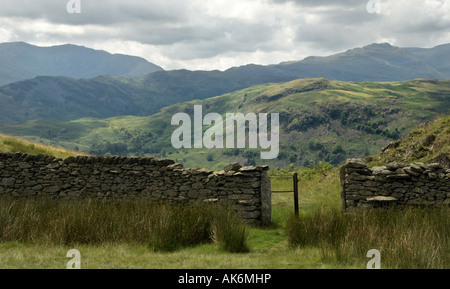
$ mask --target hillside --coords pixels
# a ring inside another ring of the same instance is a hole
[[[129,77],[141,77],[152,72],[163,70],[162,68],[149,62],[142,58],[126,55],[114,54],[75,45],[64,45],[48,47],[38,47],[22,42],[0,43],[0,85],[5,85],[11,83],[33,78],[40,76],[63,76],[75,78],[91,78],[102,75]]]
[[[47,120],[37,120],[0,126],[0,131],[52,145],[64,147],[101,155],[153,156],[169,158],[184,163],[186,167],[204,167],[216,169],[235,161],[245,164],[265,164],[282,167],[293,163],[300,166],[305,166],[322,160],[337,165],[349,158],[374,155],[391,142],[403,137],[420,124],[434,119],[439,116],[448,115],[450,110],[450,81],[425,80],[385,83],[362,83],[331,81],[324,79],[300,79],[291,82],[259,85],[212,98],[182,103],[166,107],[156,114],[148,117],[125,116],[105,119],[85,118],[67,122]],[[186,112],[192,116],[194,105],[203,105],[203,114],[214,112],[223,116],[227,113],[280,113],[280,153],[278,159],[270,161],[261,161],[259,149],[227,149],[219,150],[197,149],[174,149],[171,144],[171,136],[176,127],[171,126],[171,117],[177,113]]]
[[[10,123],[44,118],[65,121],[86,117],[105,118],[128,115],[143,116],[151,115],[157,112],[162,108],[173,104],[198,99],[203,99],[230,92],[264,82],[267,80],[258,80],[251,76],[243,77],[216,71],[211,72],[179,70],[180,71],[159,72],[153,73],[143,78],[122,78],[101,76],[91,79],[76,79],[64,77],[38,77],[0,87],[0,123]]]
[[[0,124],[39,119],[50,119],[66,121],[87,117],[104,118],[129,115],[140,116],[148,116],[158,112],[161,108],[174,104],[199,99],[204,99],[265,83],[284,82],[302,78],[325,78],[331,80],[360,82],[367,81],[402,81],[421,78],[450,79],[450,63],[446,60],[450,54],[450,45],[444,45],[431,49],[393,47],[388,44],[374,44],[326,57],[309,57],[301,61],[296,61],[267,66],[253,65],[231,68],[225,71],[190,71],[186,70],[164,71],[157,71],[142,77],[98,77],[87,79],[76,79],[65,77],[38,77],[0,87]],[[91,63],[97,67],[82,66],[83,61],[79,59],[80,71],[95,74],[97,68],[103,67],[94,61]],[[113,73],[114,69],[108,68],[102,74]],[[86,49],[86,56],[94,52]],[[0,71],[8,66],[1,65]],[[112,65],[112,60],[104,60]],[[22,67],[23,71],[27,71],[28,67]],[[61,76],[68,75],[60,72]]]
[[[25,153],[37,155],[41,154],[46,155],[53,156],[61,158],[66,158],[71,156],[86,155],[86,154],[55,147],[48,146],[34,142],[23,139],[2,134],[0,134],[0,153],[14,153],[18,152],[21,153]]]
[[[425,163],[432,162],[440,162],[450,168],[450,116],[440,118],[433,122],[426,123],[415,129],[407,136],[397,141],[391,143],[386,147],[383,150],[381,154],[368,158],[372,165],[377,164],[386,164],[392,162],[406,163],[407,164],[414,162],[421,162]]]

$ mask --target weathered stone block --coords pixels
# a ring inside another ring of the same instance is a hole
[[[409,168],[405,168],[404,171],[408,174],[413,176],[417,176],[416,177],[421,175],[421,172],[417,172]]]
[[[193,199],[197,199],[199,195],[199,191],[197,190],[190,190],[188,193],[188,198]]]
[[[406,180],[411,179],[411,176],[407,174],[391,174],[393,175],[388,175],[385,177],[389,180],[398,180],[396,179]]]
[[[349,180],[362,181],[375,181],[375,176],[360,175],[353,173],[347,176],[348,181]]]
[[[378,187],[382,185],[378,182],[374,181],[367,181],[363,183],[363,186],[366,187]]]
[[[346,200],[355,200],[353,201],[361,200],[365,200],[367,197],[366,196],[358,195],[346,195]]]
[[[14,186],[16,181],[15,178],[3,178],[1,184],[3,186],[11,187]]]
[[[20,162],[19,164],[18,162],[18,167],[21,169],[29,169],[33,167],[34,166],[30,163]]]
[[[55,194],[59,192],[60,190],[61,192],[61,188],[57,186],[51,186],[44,188],[42,191],[43,193],[48,194]]]
[[[396,162],[393,162],[388,164],[387,163],[386,168],[391,171],[395,171],[398,170],[398,169],[403,167],[402,165]]]
[[[227,172],[233,171],[235,172],[239,171],[242,167],[243,166],[238,163],[234,163],[230,164],[224,167],[224,171]]]

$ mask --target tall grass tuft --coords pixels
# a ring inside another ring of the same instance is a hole
[[[343,214],[337,210],[328,210],[320,209],[311,214],[303,215],[298,218],[294,216],[290,217],[287,223],[287,233],[290,246],[297,247],[316,246],[321,248],[323,258],[334,260],[340,263],[349,264],[356,262],[367,263],[366,253],[373,248],[381,251],[382,261],[382,267],[391,268],[426,269],[450,268],[450,217],[448,208],[438,208],[428,209],[408,208],[401,210],[391,210],[387,212],[368,211],[355,214]]]
[[[223,235],[229,235],[245,244],[246,238],[245,225],[236,221],[238,217],[233,212],[210,205],[202,204],[187,206],[180,206],[165,204],[158,205],[145,200],[115,201],[85,200],[75,201],[26,200],[8,200],[0,198],[0,242],[41,243],[50,246],[93,245],[126,243],[147,244],[155,251],[170,251],[185,247],[214,241],[226,250],[237,251],[234,247],[228,245],[229,236],[216,240],[211,237],[221,230]],[[228,228],[223,228],[228,222],[232,226]]]
[[[224,250],[228,252],[235,253],[245,253],[250,251],[247,244],[248,234],[247,227],[243,225],[242,220],[235,214],[231,211],[220,208],[219,209],[216,216],[212,224],[212,240],[220,246]]]
[[[214,218],[213,210],[205,205],[198,205],[186,207],[185,206],[163,205],[155,208],[150,220],[150,225],[153,234],[150,236],[149,245],[156,251],[172,251],[182,247],[186,247],[196,245],[210,241],[209,236],[212,218]]]

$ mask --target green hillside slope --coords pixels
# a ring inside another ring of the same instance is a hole
[[[37,155],[40,154],[58,157],[61,158],[66,158],[71,156],[88,155],[83,153],[73,151],[61,148],[52,147],[23,139],[2,134],[0,134],[0,153],[15,153],[17,152]]]
[[[104,118],[127,115],[144,116],[152,115],[164,107],[177,103],[198,99],[203,99],[226,93],[268,81],[277,81],[281,79],[272,77],[259,79],[258,77],[237,75],[215,71],[195,71],[180,70],[165,72],[156,72],[142,78],[97,77],[92,79],[76,79],[64,77],[38,77],[0,87],[0,123],[10,123],[44,118],[65,121],[87,117]]]
[[[156,114],[148,117],[136,117],[132,116],[103,119],[87,118],[66,122],[39,120],[0,126],[0,132],[21,136],[45,143],[96,154],[140,156],[157,156],[170,158],[183,163],[188,167],[200,166],[216,169],[233,161],[237,161],[243,164],[268,164],[272,166],[284,166],[292,163],[303,166],[320,161],[326,161],[336,165],[344,162],[346,158],[374,155],[391,142],[403,137],[420,124],[434,119],[439,116],[450,115],[450,81],[422,80],[387,83],[362,83],[331,81],[323,79],[300,79],[292,82],[260,85],[208,99],[187,102],[164,108]],[[177,127],[171,125],[172,116],[180,112],[186,112],[192,116],[194,105],[203,105],[203,115],[213,112],[218,113],[225,119],[225,113],[280,113],[280,153],[277,160],[265,161],[260,160],[260,149],[173,149],[171,142],[171,135]]]
[[[415,129],[407,136],[397,141],[393,142],[383,149],[381,154],[368,158],[372,165],[377,164],[385,164],[391,162],[407,163],[408,164],[414,162],[421,162],[425,163],[430,162],[440,162],[450,168],[450,116],[440,118],[433,122],[429,122]]]

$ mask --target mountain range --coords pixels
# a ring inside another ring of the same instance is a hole
[[[386,44],[374,44],[325,57],[309,57],[303,60],[263,66],[251,64],[222,71],[165,70],[141,58],[113,54],[72,45],[41,48],[22,43],[0,44],[0,79],[23,79],[0,87],[0,132],[23,137],[46,144],[99,155],[157,156],[169,157],[190,166],[200,166],[215,169],[234,161],[249,165],[260,164],[283,166],[293,163],[305,166],[322,160],[336,165],[342,163],[346,158],[368,156],[410,132],[416,125],[450,114],[450,78],[450,44],[429,48],[401,48]],[[280,154],[276,160],[263,161],[258,158],[260,151],[252,149],[196,150],[174,149],[171,143],[171,135],[175,128],[170,124],[173,114],[184,112],[192,116],[194,105],[201,105],[206,113],[214,112],[224,117],[227,112],[280,113]]]
[[[250,65],[231,69],[231,71],[242,73],[261,75],[276,75],[279,77],[296,78],[315,78],[320,77],[332,80],[362,82],[367,81],[379,82],[384,81],[403,81],[420,78],[433,78],[441,80],[450,79],[450,44],[446,44],[431,48],[405,48],[395,47],[387,43],[382,43],[378,44],[373,44],[360,48],[351,49],[345,52],[325,57],[308,57],[300,61],[296,61],[284,62],[277,65],[262,66]]]
[[[200,71],[178,70],[166,71],[139,58],[114,55],[72,45],[67,45],[48,48],[38,48],[21,43],[0,44],[0,79],[16,74],[7,71],[18,71],[25,78],[36,74],[40,76],[0,87],[0,123],[10,123],[38,119],[51,119],[65,121],[86,117],[105,118],[128,115],[143,116],[151,115],[168,105],[196,99],[205,99],[260,84],[290,81],[301,78],[324,78],[332,80],[360,82],[369,81],[403,81],[420,78],[428,78],[441,80],[450,79],[450,44],[443,45],[428,49],[420,48],[400,48],[386,44],[374,44],[326,57],[309,57],[303,60],[265,66],[257,65],[249,65],[231,68],[225,71]],[[143,76],[131,77],[138,74],[144,74],[147,66],[156,70]],[[122,70],[111,68],[118,63],[122,63]],[[55,73],[59,76],[42,76]],[[7,55],[16,55],[16,59]],[[88,76],[96,75],[93,79]]]
[[[69,44],[49,47],[40,47],[21,42],[0,43],[0,85],[5,85],[11,83],[33,78],[39,76],[63,76],[75,78],[91,78],[102,75],[125,77],[141,77],[152,72],[164,70],[162,68],[142,58],[133,56],[117,54],[111,54],[107,52]]]

